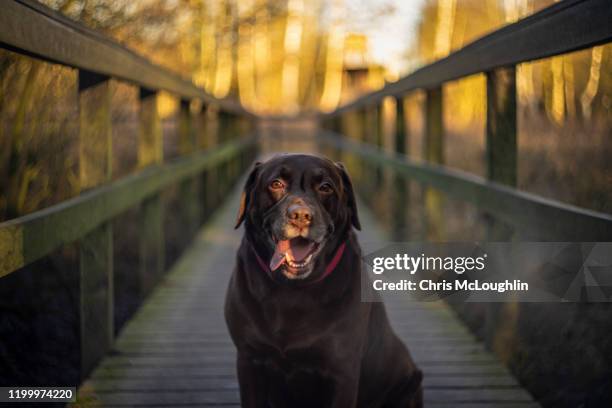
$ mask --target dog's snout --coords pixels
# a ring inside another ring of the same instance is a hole
[[[311,209],[307,206],[302,204],[293,204],[288,207],[287,212],[288,218],[290,222],[298,227],[302,228],[310,225],[312,221],[312,213]]]

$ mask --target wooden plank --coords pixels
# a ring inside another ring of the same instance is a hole
[[[195,389],[203,390],[226,389],[238,389],[237,379],[232,376],[207,379],[204,383],[201,378],[183,377],[174,379],[162,377],[116,379],[110,378],[88,380],[84,386],[93,386],[97,392],[158,390],[167,391],[171,390],[178,391],[189,391]],[[488,377],[440,376],[433,377],[425,376],[423,384],[425,389],[454,389],[459,388],[468,389],[499,388],[514,389],[519,387],[518,382],[509,376]]]
[[[179,159],[155,168],[148,168],[114,182],[84,193],[79,196],[47,208],[0,224],[0,259],[9,259],[9,262],[0,262],[0,278],[48,254],[63,245],[75,241],[103,223],[161,190],[185,178],[199,173],[206,169],[212,168],[245,150],[252,148],[255,142],[254,138],[250,137],[234,142],[230,142],[210,151]]]
[[[428,402],[427,408],[538,408],[541,406],[534,402],[499,402],[495,403],[491,402],[464,402],[456,401],[448,403],[444,402],[434,401],[432,402]]]
[[[439,86],[445,82],[482,72],[486,72],[500,67],[516,65],[520,63],[553,56],[606,43],[612,41],[612,3],[608,0],[568,0],[555,4],[517,22],[506,26],[469,44],[445,58],[424,67],[386,86],[380,90],[366,95],[331,112],[328,116],[380,102],[386,96],[400,96],[417,89],[428,89]]]
[[[237,379],[232,376],[224,377],[212,378],[204,382],[200,379],[191,377],[174,379],[161,377],[151,378],[103,379],[93,379],[86,382],[82,387],[93,387],[97,393],[120,392],[143,392],[156,390],[161,391],[190,392],[194,390],[204,391],[225,390],[238,390],[238,384]]]
[[[141,392],[132,391],[100,393],[98,395],[103,398],[104,404],[129,403],[136,401],[140,404],[162,404],[173,405],[177,403],[212,404],[239,403],[238,391],[225,389],[211,390],[192,389],[188,392],[182,391],[170,391],[148,390]],[[430,392],[425,391],[425,403],[434,402],[467,402],[471,403],[478,402],[488,403],[492,407],[496,403],[513,402],[511,403],[533,402],[519,390],[488,390],[437,390]]]
[[[191,331],[184,326],[179,329],[170,327],[162,330],[153,330],[136,326],[140,333],[151,337],[161,341],[165,339],[170,340],[175,338],[192,339],[196,339],[200,337],[208,339],[218,337],[222,337],[226,335],[226,331],[223,329],[216,330],[203,328]],[[424,330],[420,331],[395,329],[399,334],[410,333],[417,335],[422,338],[431,338],[432,340],[438,337],[443,337],[447,340],[451,339],[461,341],[464,339],[468,341],[474,340],[465,333],[457,333],[447,330]]]
[[[489,181],[469,173],[426,163],[417,163],[404,156],[386,153],[372,147],[349,140],[335,134],[327,133],[321,140],[325,143],[336,144],[361,156],[368,161],[386,165],[414,180],[426,184],[454,197],[488,211],[514,225],[530,231],[539,231],[539,238],[546,240],[595,242],[612,240],[612,216],[563,203],[507,187],[501,184]]]
[[[531,396],[525,391],[520,388],[480,389],[463,389],[426,389],[424,393],[424,400],[426,405],[431,402],[442,402],[446,403],[455,402],[471,403],[476,402],[480,402],[487,403],[493,406],[497,403],[510,402],[533,402]]]
[[[143,57],[99,33],[71,20],[33,0],[4,1],[0,18],[0,43],[6,48],[49,61],[127,81],[146,88],[156,90],[164,90],[188,98],[198,98],[208,103],[216,102],[226,110],[242,114],[249,114],[235,101],[229,98],[218,100],[174,73],[153,64]]]
[[[80,286],[80,345],[81,377],[85,378],[101,358],[110,348],[114,339],[113,242],[112,224],[105,222],[83,236],[79,242]],[[79,85],[79,186],[81,191],[92,188],[110,181],[112,173],[112,138],[110,105],[111,97],[111,84],[109,78],[85,71],[79,71],[78,81]]]
[[[424,376],[423,383],[424,388],[438,389],[451,388],[504,388],[502,387],[512,388],[519,387],[518,382],[510,376],[441,376]]]
[[[155,354],[140,354],[132,353],[128,355],[114,355],[106,358],[103,364],[103,368],[138,367],[172,367],[176,366],[187,367],[196,367],[200,365],[222,365],[227,364],[232,366],[235,362],[235,352],[230,348],[224,353],[220,353],[212,352],[207,349],[200,349],[198,354],[178,353],[165,353],[159,352]],[[429,350],[422,351],[417,349],[411,350],[415,359],[421,364],[425,366],[450,365],[471,366],[485,366],[491,364],[498,364],[494,357],[489,353],[482,351],[478,353],[463,353],[443,351],[440,353],[434,353]],[[417,333],[412,336],[418,336]]]
[[[140,205],[139,218],[139,276],[138,280],[140,295],[143,299],[150,292],[164,271],[164,250],[165,246],[163,226],[163,204],[160,194],[155,194],[144,200]],[[139,116],[138,165],[141,169],[151,166],[160,166],[163,162],[163,144],[161,122],[158,111],[157,102],[157,93],[140,87],[139,96],[140,107]]]
[[[95,403],[97,396],[104,406],[119,404],[125,404],[134,405],[134,401],[138,401],[138,405],[145,405],[150,406],[153,404],[169,407],[178,406],[185,404],[192,404],[200,406],[216,405],[239,404],[240,402],[239,395],[237,390],[220,390],[206,391],[192,390],[189,392],[176,391],[154,392],[150,390],[145,392],[125,392],[99,393],[93,394],[91,403]]]
[[[117,356],[135,357],[146,356],[182,355],[197,352],[215,352],[219,350],[230,351],[234,351],[233,345],[220,339],[216,341],[208,340],[202,340],[174,342],[120,341],[115,344],[114,349]],[[447,344],[441,343],[415,342],[411,342],[409,336],[407,336],[410,350],[416,354],[424,354],[428,353],[434,355],[439,353],[450,354],[473,355],[483,353],[487,353],[482,344],[477,343],[474,339],[464,343],[451,343]]]
[[[138,390],[96,390],[95,394],[103,400],[104,404],[129,403],[136,401],[140,404],[153,403],[173,404],[178,403],[216,404],[239,403],[238,389],[226,387],[214,389],[210,389],[201,386],[184,390],[172,388],[166,390],[162,389]],[[526,392],[519,388],[509,389],[464,389],[446,390],[442,389],[430,390],[426,389],[424,395],[426,404],[437,402],[450,403],[474,403],[481,402],[494,406],[498,403],[533,403],[532,399]]]
[[[94,379],[107,379],[111,378],[115,379],[134,378],[171,378],[175,377],[180,378],[216,378],[219,376],[232,376],[236,374],[236,370],[235,365],[229,365],[217,366],[207,365],[198,367],[162,367],[164,368],[151,367],[115,368],[116,369],[101,367],[96,369],[92,377]]]

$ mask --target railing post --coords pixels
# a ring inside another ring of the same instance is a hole
[[[336,114],[333,119],[334,125],[334,132],[343,137],[347,137],[345,123],[346,113],[342,113],[340,114]],[[332,144],[330,149],[328,145],[330,159],[335,160],[341,160],[341,148],[338,146],[334,146]]]
[[[212,144],[211,135],[208,118],[209,108],[206,104],[202,103],[201,109],[198,113],[198,147],[205,151],[211,148]],[[200,224],[202,224],[209,215],[212,208],[209,199],[211,186],[209,182],[210,174],[209,176],[210,171],[208,169],[203,171],[199,177],[200,181],[200,194],[199,201],[201,208],[201,217]]]
[[[341,113],[334,116],[334,128],[335,132],[339,134],[344,135],[343,123],[343,119],[344,113]]]
[[[367,143],[368,137],[369,128],[368,121],[368,110],[364,107],[358,111],[359,128],[358,141],[361,143]],[[367,188],[368,178],[368,171],[367,162],[361,156],[356,156],[358,168],[358,175],[361,185]]]
[[[362,143],[367,143],[368,141],[369,127],[369,113],[367,107],[363,107],[359,112],[359,116],[361,120],[360,128],[359,141]]]
[[[492,181],[515,187],[517,183],[517,131],[516,86],[516,67],[506,67],[487,72],[486,77],[487,99],[486,134],[486,158],[487,178]],[[511,239],[513,234],[512,227],[489,216],[487,233],[489,241],[503,241]]]
[[[517,186],[517,149],[516,67],[508,67],[494,70],[486,73],[487,102],[486,133],[486,154],[487,176],[489,180],[504,184],[513,187]],[[507,334],[499,336],[499,333],[513,333],[516,327],[506,327],[515,319],[500,319],[500,315],[516,313],[515,303],[510,301],[506,303],[489,303],[486,308],[485,335],[485,342],[488,348],[502,350],[507,348],[512,340]],[[486,215],[487,231],[487,240],[492,241],[507,241],[512,239],[514,232],[511,226],[490,215]]]
[[[395,241],[400,241],[408,239],[407,224],[406,220],[407,214],[411,207],[408,205],[409,195],[409,181],[397,172],[394,172],[393,183],[395,192],[395,196],[392,202],[392,236]],[[395,97],[396,112],[395,119],[395,131],[393,149],[396,154],[406,155],[406,131],[405,124],[404,101],[404,97]]]
[[[425,110],[425,126],[424,157],[429,163],[438,164],[444,164],[444,156],[443,141],[444,137],[443,116],[443,96],[442,87],[440,86],[426,91]],[[436,241],[440,241],[444,239],[443,223],[443,198],[441,192],[430,187],[425,187],[425,207],[427,227],[426,232],[428,240]]]
[[[511,186],[516,186],[517,180],[517,119],[516,96],[516,72],[515,67],[497,69],[486,74],[487,90],[486,151],[487,176],[491,180]]]
[[[200,208],[198,200],[198,178],[192,177],[180,183],[179,190],[179,199],[183,210],[181,216],[182,231],[186,232],[185,238],[189,239],[194,236],[200,224]],[[179,109],[179,149],[181,155],[191,155],[196,149],[196,136],[193,127],[192,118],[190,108],[190,100],[185,99],[181,99]]]
[[[404,97],[395,97],[396,114],[395,119],[396,123],[395,130],[394,149],[396,153],[404,155],[407,153],[406,143],[407,141],[406,122],[404,108]]]
[[[203,102],[197,114],[197,120],[198,124],[197,129],[197,144],[198,148],[204,150],[208,150],[212,143],[211,137],[211,133],[208,127],[209,123],[208,118],[209,106],[204,103]]]
[[[187,155],[194,152],[196,145],[196,136],[193,130],[193,126],[190,108],[190,100],[186,99],[180,99],[179,110],[179,149],[181,155]]]
[[[344,131],[347,138],[353,141],[358,141],[360,136],[359,121],[359,111],[355,110],[352,110],[345,113],[344,118]],[[351,175],[356,183],[359,180],[355,157],[348,149],[343,149],[339,147],[338,149],[340,158],[340,161],[344,163],[346,167],[351,173]]]
[[[384,139],[385,138],[384,131],[384,100],[381,100],[375,107],[374,112],[375,120],[373,126],[375,126],[375,144],[379,149],[384,150],[385,146]],[[375,185],[377,190],[384,190],[385,185],[385,181],[383,167],[382,165],[377,165],[375,169]]]
[[[79,241],[80,263],[80,327],[81,377],[85,378],[93,368],[97,362],[110,348],[114,340],[113,241],[112,224],[104,223]],[[112,172],[112,140],[110,103],[111,99],[111,84],[108,77],[81,70],[78,74],[79,132],[79,186],[81,191],[96,187],[111,180]]]
[[[369,122],[368,135],[366,135],[367,139],[367,143],[373,146],[379,146],[379,110],[378,105],[373,105],[375,106],[370,107],[368,112],[369,116]]]
[[[230,136],[232,141],[238,140],[242,134],[241,119],[237,114],[230,113],[228,119],[228,125],[231,130]],[[227,188],[226,193],[230,190],[235,180],[239,173],[238,161],[236,156],[228,161],[228,177]]]
[[[365,141],[368,145],[379,147],[379,112],[378,105],[367,107],[366,118],[367,124],[366,128]],[[379,165],[369,163],[365,162],[365,177],[367,189],[370,197],[378,188],[380,184],[379,171]]]
[[[218,115],[218,134],[217,139],[221,145],[232,140],[232,128],[230,120],[230,114],[223,110],[219,110]],[[223,199],[227,191],[227,185],[229,182],[229,163],[226,161],[219,164],[216,169],[217,171],[217,185],[218,187],[216,200],[219,204]]]
[[[206,202],[205,206],[209,215],[215,209],[218,202],[218,198],[219,194],[218,189],[218,175],[219,171],[218,167],[209,167],[206,172],[206,188],[205,192],[206,196]],[[206,138],[207,142],[207,148],[210,149],[217,147],[219,143],[219,132],[218,109],[216,105],[209,105],[207,108],[206,117],[207,123],[206,130],[208,133]]]
[[[164,272],[165,245],[163,226],[163,204],[160,194],[155,194],[141,203],[139,214],[139,287],[141,298],[147,295]],[[140,87],[139,96],[140,107],[139,116],[138,164],[141,169],[150,166],[161,165],[163,161],[163,144],[161,123],[157,107],[157,92]]]

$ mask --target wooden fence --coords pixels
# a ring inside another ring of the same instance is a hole
[[[515,190],[517,179],[517,110],[516,65],[522,63],[607,43],[612,40],[612,2],[605,0],[566,0],[498,30],[472,43],[442,59],[392,83],[320,117],[327,128],[343,136],[348,121],[357,119],[360,135],[349,135],[353,140],[340,143],[334,136],[326,139],[340,149],[350,149],[369,162],[393,168],[416,180],[431,186],[438,191],[470,202],[524,228],[537,227],[547,235],[541,239],[606,241],[612,239],[612,216],[583,209]],[[442,112],[443,100],[442,85],[447,82],[477,73],[485,73],[487,94],[486,121],[486,179],[443,167],[444,133]],[[406,155],[406,136],[403,99],[408,93],[422,89],[426,92],[425,105],[424,164],[411,161]],[[382,102],[388,96],[396,100],[396,131],[391,154],[383,152],[382,121]],[[363,142],[371,147],[357,146],[355,142]],[[378,153],[372,146],[379,148]]]
[[[11,51],[78,69],[79,148],[79,184],[81,195],[53,206],[0,224],[0,277],[10,274],[67,244],[78,241],[80,252],[80,329],[81,377],[85,377],[111,346],[114,338],[113,283],[113,238],[111,221],[127,209],[139,206],[140,267],[138,271],[142,293],[146,294],[162,275],[164,266],[164,242],[162,189],[178,184],[180,201],[186,205],[179,216],[182,229],[190,237],[203,220],[203,211],[218,203],[251,160],[255,150],[255,138],[240,133],[236,123],[242,118],[248,121],[253,118],[237,102],[227,99],[217,100],[187,80],[150,62],[115,42],[33,1],[4,1],[0,15],[0,46]],[[112,171],[111,79],[121,80],[139,88],[138,172],[111,183]],[[157,108],[157,95],[162,89],[180,98],[178,121],[180,158],[164,164],[161,122]],[[197,144],[196,130],[203,131],[203,126],[195,126],[195,121],[205,121],[206,109],[214,105],[218,111],[217,143],[203,152]],[[195,99],[201,100],[202,111],[192,113],[191,102]]]
[[[358,187],[364,189],[366,202],[382,204],[378,216],[391,218],[393,239],[399,241],[407,239],[407,214],[414,210],[410,208],[410,179],[423,185],[418,219],[425,219],[425,236],[431,240],[445,240],[444,229],[445,217],[442,197],[446,196],[465,202],[482,211],[487,224],[484,238],[490,241],[525,240],[584,242],[597,241],[612,241],[612,215],[585,209],[517,190],[517,104],[516,65],[607,43],[612,40],[612,3],[608,0],[565,0],[488,35],[438,61],[320,117],[328,132],[320,139],[329,155],[348,159]],[[602,406],[599,401],[609,401],[611,363],[607,357],[612,351],[609,340],[611,303],[519,303],[509,295],[505,303],[470,303],[449,301],[466,323],[498,356],[545,406],[563,407],[576,406],[588,401],[595,406]],[[443,83],[477,73],[486,74],[486,178],[444,167]],[[425,92],[423,162],[415,162],[408,157],[403,98],[417,89]],[[395,98],[396,129],[393,141],[384,141],[382,130],[382,103],[385,98]],[[389,182],[392,197],[380,196],[381,186]],[[465,230],[466,237],[475,235]]]

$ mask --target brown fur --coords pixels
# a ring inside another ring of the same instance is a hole
[[[227,323],[238,352],[237,366],[242,406],[247,407],[422,407],[421,371],[414,364],[406,348],[391,329],[383,303],[366,303],[361,301],[361,251],[352,228],[360,227],[352,186],[343,167],[328,160],[306,155],[285,155],[256,166],[247,181],[237,224],[245,221],[246,231],[237,255],[237,263],[229,284],[225,309]],[[268,236],[284,226],[284,212],[293,198],[306,202],[314,214],[311,236],[315,239],[324,239],[325,245],[318,256],[311,275],[301,281],[290,281],[276,271],[271,276],[260,267],[255,257],[255,251],[267,262],[273,250],[273,243]],[[309,284],[320,276],[341,242],[346,242],[346,250],[333,273],[320,282]],[[285,179],[290,179],[283,194],[272,194],[267,187],[271,179],[278,176],[280,170]],[[333,194],[322,194],[315,186],[327,179],[334,188]]]

